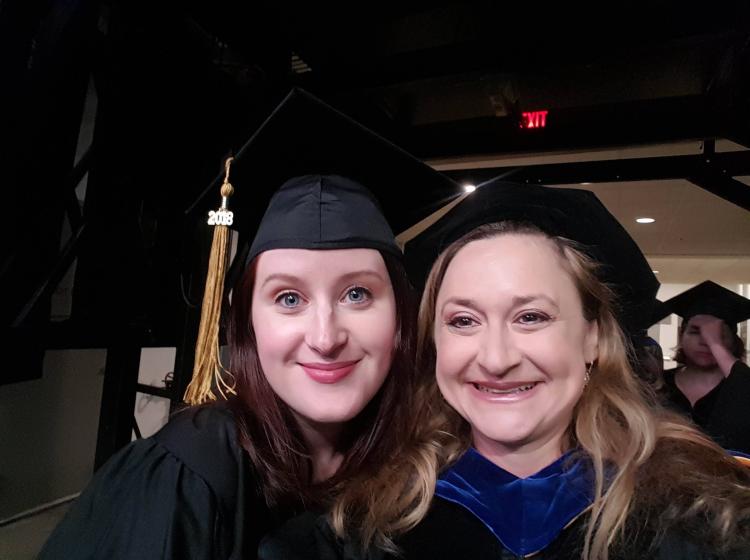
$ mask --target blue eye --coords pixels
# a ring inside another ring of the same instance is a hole
[[[362,287],[353,287],[348,290],[345,295],[345,300],[350,303],[359,304],[363,303],[370,300],[372,296],[371,292],[367,289]]]
[[[277,297],[276,302],[277,303],[286,308],[295,308],[301,303],[301,299],[299,295],[295,293],[291,292],[287,292],[282,294]]]

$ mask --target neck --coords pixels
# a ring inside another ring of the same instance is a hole
[[[677,372],[678,377],[684,382],[695,384],[714,386],[723,379],[724,375],[718,365],[716,365],[706,368],[702,368],[692,365],[686,365]]]
[[[694,367],[688,365],[676,372],[675,379],[675,384],[682,394],[687,398],[692,408],[697,402],[717,386],[723,380],[724,376],[721,370],[717,367],[703,369]]]
[[[319,423],[298,416],[297,420],[304,440],[311,457],[313,472],[313,482],[320,482],[326,480],[334,475],[343,461],[343,454],[339,448],[339,444],[343,430],[343,423]]]
[[[481,455],[506,471],[520,478],[526,478],[538,472],[560,458],[564,452],[563,445],[563,434],[555,434],[546,439],[537,441],[510,445],[491,440],[476,432],[472,435],[474,446]]]

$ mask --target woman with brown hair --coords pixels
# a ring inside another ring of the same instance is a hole
[[[678,367],[664,372],[664,394],[669,405],[692,420],[721,446],[732,450],[750,453],[750,417],[747,413],[747,404],[750,400],[750,367],[744,362],[745,346],[738,334],[738,323],[750,318],[750,300],[711,281],[705,281],[663,303],[665,313],[675,313],[682,318],[678,332],[678,347],[675,357]]]
[[[231,167],[232,181],[256,201],[278,185],[251,243],[238,253],[242,271],[233,291],[227,334],[230,357],[227,371],[216,387],[229,401],[192,407],[174,416],[158,434],[125,447],[102,468],[46,544],[40,558],[104,558],[253,559],[261,537],[288,516],[305,509],[324,509],[355,477],[372,476],[396,455],[422,463],[417,450],[402,450],[399,435],[407,430],[416,386],[413,366],[416,304],[393,233],[369,187],[385,198],[394,184],[452,183],[417,160],[304,92],[293,91],[236,157]],[[251,203],[237,205],[246,210],[244,229],[251,227]],[[191,396],[210,390],[210,383],[190,387]],[[217,213],[226,224],[235,221],[224,206]],[[406,495],[396,507],[408,512],[412,500]],[[227,198],[232,190],[225,179],[221,194]]]
[[[420,308],[418,354],[423,370],[434,373],[437,383],[426,387],[423,398],[433,406],[432,417],[421,417],[422,432],[414,435],[416,442],[444,433],[444,447],[434,450],[442,468],[433,502],[422,519],[377,551],[371,547],[364,556],[372,558],[395,551],[403,558],[653,558],[746,558],[750,550],[750,474],[742,465],[678,417],[660,407],[632,371],[625,331],[643,329],[658,285],[637,245],[590,192],[494,182],[486,183],[406,247],[417,277],[431,266]],[[317,543],[299,558],[354,558],[367,542],[367,519],[353,514],[331,518],[337,537],[348,536],[343,552],[335,537],[319,521],[306,537],[302,528],[269,539],[261,549],[263,558],[274,558],[275,545],[302,537]],[[376,490],[385,486],[386,472],[360,491]]]

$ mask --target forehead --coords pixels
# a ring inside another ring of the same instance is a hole
[[[553,241],[539,234],[503,234],[489,238],[470,242],[458,251],[448,266],[440,290],[440,296],[445,292],[463,291],[468,292],[484,290],[487,295],[500,292],[506,289],[537,291],[542,293],[575,290],[575,285],[568,269],[565,265],[559,250]]]
[[[502,273],[511,268],[522,269],[543,264],[546,269],[566,272],[558,250],[553,241],[539,234],[530,234],[511,233],[498,235],[490,238],[472,241],[458,251],[450,263],[446,272],[446,277],[450,275],[454,276],[478,269],[485,269],[489,273]]]
[[[258,279],[272,274],[281,273],[295,275],[299,274],[333,275],[357,271],[371,271],[388,276],[383,256],[375,249],[356,248],[352,249],[318,250],[300,249],[275,249],[263,252],[256,258],[255,273]]]
[[[691,316],[685,324],[685,327],[698,327],[704,325],[709,322],[715,321],[717,318],[714,316],[706,314],[699,314]]]

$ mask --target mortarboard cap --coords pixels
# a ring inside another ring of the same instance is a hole
[[[638,246],[622,226],[591,191],[520,184],[494,179],[478,186],[475,192],[469,195],[430,227],[406,244],[405,250],[407,266],[416,285],[423,285],[435,259],[448,245],[480,225],[508,220],[519,221],[533,225],[548,234],[567,238],[579,243],[590,256],[601,264],[600,279],[610,285],[618,296],[618,320],[629,334],[647,327],[659,283]]]
[[[305,241],[313,242],[315,219],[324,219],[321,235],[334,235],[330,239],[318,238],[321,249],[328,240],[334,249],[337,241],[347,236],[364,242],[371,238],[378,247],[384,243],[384,221],[374,219],[384,214],[392,231],[398,232],[409,227],[434,211],[440,200],[457,195],[461,190],[453,181],[395,145],[303,90],[294,88],[283,100],[234,157],[231,168],[231,181],[236,190],[229,204],[234,214],[233,228],[240,230],[242,242],[249,242],[255,234],[267,250],[270,240],[285,237],[290,245],[297,237],[300,249]],[[206,211],[213,208],[222,177],[217,177],[187,212]],[[309,189],[308,196],[297,198],[305,189]],[[321,180],[321,176],[336,176]]]
[[[281,248],[324,249],[371,248],[401,256],[401,251],[396,242],[392,231],[371,192],[359,183],[338,175],[306,175],[288,180],[273,196],[261,222],[246,259],[246,264],[263,251]]]
[[[660,322],[667,317],[672,313],[668,307],[664,302],[655,298],[652,310],[648,326],[654,325]]]
[[[241,247],[238,254],[246,264],[260,252],[277,248],[331,249],[340,248],[372,248],[400,255],[392,230],[405,229],[431,213],[439,200],[460,191],[454,182],[388,141],[303,90],[295,89],[282,102],[227,165],[225,173],[214,181],[188,210],[188,215],[209,208],[221,184],[222,208],[213,213],[216,223],[204,298],[192,381],[184,399],[192,404],[213,400],[212,379],[220,393],[232,392],[232,386],[224,381],[218,354],[219,319],[227,265],[228,225],[239,230]]]
[[[669,313],[674,313],[680,316],[685,321],[696,315],[702,314],[709,315],[719,318],[729,325],[735,333],[737,329],[737,323],[750,318],[750,300],[711,281],[705,281],[664,302],[665,310]]]

